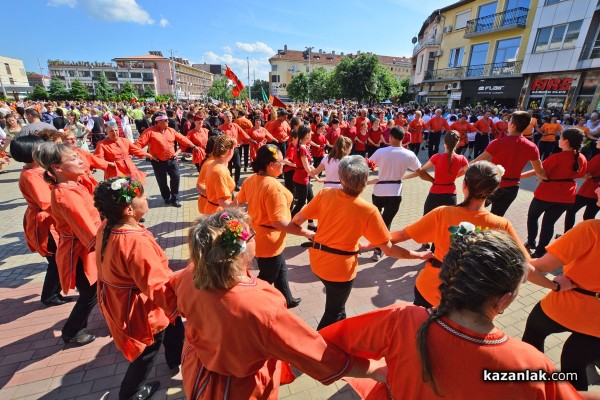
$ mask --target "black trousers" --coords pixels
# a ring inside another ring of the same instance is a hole
[[[480,154],[484,152],[486,147],[488,146],[490,141],[489,136],[488,134],[481,134],[477,133],[475,138],[474,151],[474,158],[478,157]]]
[[[175,159],[171,159],[166,161],[151,161],[151,162],[162,197],[166,201],[171,201],[176,200],[179,192],[180,177],[180,173],[178,161]],[[170,180],[170,186],[167,182],[167,174]]]
[[[519,186],[519,185],[502,188],[498,188],[486,201],[486,206],[490,204],[492,205],[491,209],[491,213],[500,216],[504,216],[508,209],[512,203],[516,198],[518,194]]]
[[[60,295],[61,289],[58,270],[54,254],[57,247],[53,237],[50,233],[48,236],[47,250],[53,254],[45,257],[48,263],[46,274],[45,276],[41,294],[41,300],[43,304],[54,300]]]
[[[419,306],[430,309],[434,306],[426,300],[425,299],[419,291],[415,285],[414,290],[414,300],[413,304]]]
[[[379,148],[380,147],[369,145],[367,145],[367,151],[368,157],[371,157]]]
[[[233,156],[228,165],[230,172],[234,178],[236,186],[240,185],[239,184],[241,172],[241,166],[240,147],[236,147],[234,150]]]
[[[391,224],[399,209],[402,200],[402,196],[380,196],[372,195],[372,202],[377,208],[382,215],[382,217],[389,231]]]
[[[422,143],[409,143],[408,147],[410,151],[411,151],[416,155],[418,156],[420,150],[421,144]]]
[[[522,340],[537,348],[539,351],[544,352],[544,345],[545,339],[548,335],[568,331],[572,333],[564,343],[561,355],[561,371],[566,372],[577,372],[577,379],[569,382],[574,386],[576,390],[583,391],[588,391],[588,383],[586,369],[588,364],[600,359],[600,338],[575,332],[567,328],[556,322],[546,315],[542,309],[539,302],[532,310],[528,318]]]
[[[320,165],[322,160],[325,157],[323,156],[317,156],[313,157],[313,166],[316,168]]]
[[[288,170],[290,171],[286,171],[283,173],[284,179],[284,185],[294,196],[295,190],[293,179],[294,172],[294,170]]]
[[[141,387],[148,376],[154,363],[154,361],[159,352],[161,344],[165,346],[165,357],[169,368],[174,368],[180,365],[184,339],[184,326],[180,316],[178,317],[173,324],[168,325],[164,330],[154,335],[154,343],[146,348],[142,354],[130,364],[123,379],[119,393],[119,399],[126,400],[132,398]]]
[[[278,143],[274,143],[279,149],[284,157],[286,157],[285,156],[287,152],[287,142],[276,142]]]
[[[540,158],[542,161],[549,157],[551,155],[552,155],[554,149],[556,145],[555,141],[550,142],[546,141],[539,141],[538,145],[540,153]]]
[[[447,194],[449,193],[439,194],[429,193],[425,201],[424,206],[424,210],[423,215],[425,215],[434,209],[441,206],[457,206],[457,194]]]
[[[571,205],[566,203],[559,203],[543,201],[536,198],[533,198],[528,211],[527,220],[527,230],[528,244],[532,245],[536,243],[536,239],[538,232],[538,221],[541,215],[544,214],[542,221],[541,231],[535,252],[534,257],[538,258],[542,256],[546,253],[545,247],[549,244],[554,234],[554,226],[556,222],[560,217]]]
[[[86,328],[87,326],[89,316],[94,307],[97,303],[97,297],[96,282],[91,286],[85,274],[82,260],[78,258],[76,268],[76,287],[79,293],[79,297],[62,329],[62,335],[64,340],[69,340],[76,336],[78,332]]]
[[[244,162],[244,167],[246,171],[249,165],[249,149],[250,145],[248,144],[244,144],[240,146]]]
[[[289,285],[287,274],[287,267],[283,253],[276,256],[264,258],[262,257],[256,257],[259,270],[258,278],[274,285],[284,296],[288,304],[294,300]]]
[[[305,185],[294,183],[296,200],[296,203],[292,211],[292,217],[296,215],[299,211],[300,212],[304,205],[311,201],[314,197],[312,187],[312,185],[309,181],[309,185]]]
[[[334,282],[321,279],[325,287],[326,297],[325,311],[318,325],[317,330],[324,328],[338,321],[345,319],[346,317],[345,305],[352,289],[354,280],[346,282]]]
[[[439,152],[441,136],[442,136],[442,132],[440,131],[436,132],[430,131],[429,135],[428,144],[428,155],[430,159],[434,154],[436,154]]]
[[[570,206],[566,213],[565,218],[565,224],[564,231],[565,233],[572,228],[575,224],[576,213],[582,208],[586,206],[583,216],[583,220],[594,219],[596,215],[600,209],[597,204],[597,199],[585,197],[578,195],[576,195],[575,203]]]

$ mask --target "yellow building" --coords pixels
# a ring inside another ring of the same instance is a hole
[[[463,0],[433,12],[423,25],[415,42],[413,53],[413,63],[414,73],[412,79],[413,88],[419,102],[454,107],[460,105],[493,104],[500,106],[512,107],[517,105],[524,82],[521,71],[538,0]]]
[[[301,72],[309,73],[315,69],[322,67],[331,72],[341,61],[343,57],[356,57],[362,53],[359,50],[356,55],[352,54],[345,54],[342,52],[338,54],[334,51],[327,53],[320,49],[318,51],[310,50],[288,50],[287,45],[285,45],[283,50],[278,50],[277,54],[270,58],[271,70],[269,73],[269,87],[270,93],[286,100],[288,99],[286,87],[296,73]],[[410,77],[411,75],[411,59],[404,57],[398,57],[378,55],[379,60],[384,67],[389,68],[390,72],[399,80]]]
[[[17,99],[20,97],[26,97],[28,93],[32,91],[32,88],[29,83],[23,61],[19,59],[15,59],[7,57],[0,56],[0,92],[9,99]]]

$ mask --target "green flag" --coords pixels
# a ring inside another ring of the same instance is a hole
[[[261,88],[263,101],[266,103],[269,103],[269,99],[267,95],[264,90],[264,88]]]

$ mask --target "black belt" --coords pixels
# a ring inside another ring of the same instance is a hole
[[[502,177],[501,180],[512,181],[520,182],[520,178],[516,178]]]
[[[324,184],[339,184],[342,182],[338,181],[325,181]]]
[[[378,181],[377,184],[401,184],[402,182],[402,180],[398,180],[394,181],[392,180],[388,180],[390,181]]]
[[[435,258],[431,258],[427,260],[434,268],[441,268],[441,267],[443,263],[439,260]]]
[[[360,251],[349,251],[341,250],[333,248],[330,247],[317,242],[306,242],[301,244],[301,247],[316,248],[314,249],[320,250],[334,254],[339,255],[349,256],[356,255],[360,253]]]
[[[566,179],[566,178],[564,179],[551,179],[543,180],[543,182],[575,182],[575,180],[571,178],[570,179]]]
[[[205,198],[206,198],[208,197],[202,194],[200,194],[200,197]]]
[[[600,300],[600,293],[593,292],[588,290],[577,287],[577,288],[572,289],[575,291],[589,296],[594,297],[599,300]]]
[[[260,224],[260,226],[265,228],[270,229],[276,230],[276,228],[272,226],[268,225]]]
[[[212,202],[207,198],[208,203],[213,205],[219,207],[219,204]]]
[[[435,183],[434,181],[433,185],[446,186],[455,186],[455,183],[454,182],[450,183]]]

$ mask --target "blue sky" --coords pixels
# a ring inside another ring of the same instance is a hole
[[[114,57],[145,54],[150,50],[161,50],[166,55],[168,49],[177,50],[176,56],[186,58],[195,63],[215,63],[228,64],[245,83],[247,79],[246,56],[249,60],[251,80],[255,71],[257,79],[267,79],[269,68],[268,58],[287,43],[288,48],[298,50],[310,46],[327,51],[351,53],[370,51],[379,54],[411,57],[412,51],[411,38],[417,34],[423,22],[434,10],[456,2],[451,0],[395,0],[303,1],[255,2],[243,1],[215,2],[172,0],[22,0],[3,3],[3,25],[4,39],[0,55],[24,60],[26,70],[39,72],[38,58],[46,74],[48,58],[75,61],[109,61]]]

